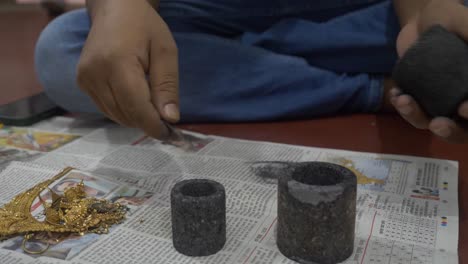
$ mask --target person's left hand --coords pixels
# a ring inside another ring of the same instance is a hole
[[[400,58],[412,44],[417,41],[419,35],[431,27],[438,24],[442,26],[449,31],[454,33],[463,39],[468,42],[468,9],[457,1],[447,1],[433,0],[426,5],[414,18],[403,27],[398,37],[397,44],[397,48]],[[404,94],[397,88],[393,88],[390,92],[391,102],[402,117],[415,127],[421,129],[428,129],[438,136],[450,142],[459,143],[463,143],[468,142],[468,131],[459,126],[455,121],[445,117],[437,117],[432,119],[428,117],[418,104],[411,96]],[[458,112],[460,116],[468,120],[468,101],[466,101],[459,106]]]

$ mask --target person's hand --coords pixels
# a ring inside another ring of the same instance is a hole
[[[468,41],[468,9],[457,1],[445,0],[447,1],[433,0],[428,3],[418,14],[403,27],[398,37],[397,44],[397,48],[400,58],[410,46],[418,39],[418,36],[434,25],[439,24],[451,32],[455,33],[463,39]],[[442,117],[430,118],[424,112],[412,97],[408,95],[402,94],[398,88],[395,88],[390,91],[391,95],[391,102],[402,117],[415,127],[421,129],[428,129],[437,135],[448,141],[452,142],[461,143],[468,142],[468,131],[462,128],[449,118]],[[462,103],[458,110],[460,116],[468,120],[468,101]]]
[[[111,119],[125,126],[140,128],[151,137],[160,138],[168,132],[161,119],[176,123],[179,119],[178,81],[178,61],[176,44],[166,24],[146,0],[97,0],[88,2],[92,25],[88,38],[84,46],[77,69],[77,80],[80,88],[90,96],[104,114]]]

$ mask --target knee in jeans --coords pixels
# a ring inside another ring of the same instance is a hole
[[[41,34],[36,44],[35,53],[35,67],[40,81],[44,89],[51,99],[55,100],[59,93],[63,93],[65,88],[69,87],[75,83],[75,64],[74,57],[81,52],[81,43],[78,43],[79,39],[76,34],[72,29],[77,25],[79,19],[87,19],[85,11],[81,10],[64,14],[48,24]],[[79,50],[72,50],[79,47]]]

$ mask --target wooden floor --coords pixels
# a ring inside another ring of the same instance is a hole
[[[0,30],[1,34],[0,45],[0,105],[24,97],[29,94],[39,93],[42,89],[36,78],[34,66],[34,49],[36,41],[41,31],[45,26],[49,19],[45,11],[38,8],[25,8],[3,7],[0,10]]]

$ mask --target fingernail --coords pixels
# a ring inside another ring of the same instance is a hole
[[[391,98],[392,97],[399,97],[397,96],[401,95],[401,91],[400,90],[396,88],[392,88],[390,91]]]
[[[407,106],[401,106],[403,107],[399,107],[398,110],[401,113],[405,115],[409,115],[413,110],[411,107]]]
[[[176,104],[171,103],[164,106],[164,110],[166,117],[170,118],[172,120],[179,120],[180,116],[180,114],[178,108]]]
[[[447,127],[438,127],[433,130],[434,133],[439,136],[445,138],[449,137],[451,134],[451,130]]]
[[[459,109],[459,113],[463,118],[468,119],[468,102],[464,102],[466,103],[463,103]]]

